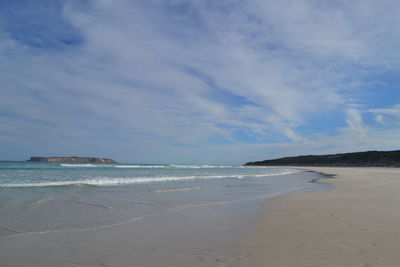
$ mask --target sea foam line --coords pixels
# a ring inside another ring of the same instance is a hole
[[[213,206],[222,205],[241,202],[244,201],[249,201],[276,197],[285,194],[302,190],[304,186],[293,189],[285,190],[271,194],[261,196],[239,199],[222,201],[212,202],[196,203],[173,208],[168,210],[147,215],[138,217],[134,217],[130,219],[123,221],[111,224],[98,226],[86,227],[85,228],[59,229],[41,231],[23,232],[19,232],[9,229],[13,232],[16,232],[16,234],[9,235],[0,237],[0,240],[12,238],[29,235],[48,234],[66,232],[78,232],[91,230],[95,230],[106,229],[128,224],[131,223],[152,217],[170,213],[177,212],[190,208],[209,206]]]
[[[242,179],[254,177],[262,177],[275,176],[286,175],[296,173],[300,171],[294,170],[290,171],[278,173],[261,174],[253,175],[255,174],[235,175],[225,175],[203,176],[171,176],[149,177],[121,178],[100,178],[96,179],[76,180],[60,181],[48,182],[26,183],[10,183],[0,184],[0,187],[16,188],[19,187],[40,187],[63,186],[77,186],[81,185],[104,186],[129,185],[130,184],[141,184],[159,182],[164,182],[179,181],[199,179]]]
[[[103,168],[107,167],[116,168],[134,168],[132,169],[141,168],[139,169],[153,168],[180,169],[192,169],[213,168],[240,168],[243,166],[234,167],[236,166],[230,166],[208,165],[178,165],[174,164],[168,165],[156,165],[124,164],[88,164],[76,164],[62,163],[58,166],[65,167],[73,167],[78,168],[76,167],[85,168],[85,167],[92,168]]]
[[[109,167],[113,167],[116,165],[104,164],[75,164],[77,163],[71,164],[63,163],[58,166],[65,167],[86,167],[95,168],[102,167],[100,168]]]

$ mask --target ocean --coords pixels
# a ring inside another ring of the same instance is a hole
[[[0,239],[37,233],[80,231],[107,228],[137,221],[163,214],[170,214],[184,209],[236,203],[255,200],[262,200],[279,195],[321,189],[324,185],[310,182],[320,175],[297,169],[262,167],[195,165],[127,164],[82,164],[19,162],[0,162]]]

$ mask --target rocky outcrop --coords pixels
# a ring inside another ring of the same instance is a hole
[[[118,163],[114,161],[115,160],[103,158],[87,157],[32,157],[27,161],[38,162],[47,162],[68,163]]]
[[[347,167],[400,167],[400,149],[395,151],[373,151],[349,153],[322,155],[313,155],[290,157],[269,160],[250,162],[246,163],[245,166],[324,166]]]

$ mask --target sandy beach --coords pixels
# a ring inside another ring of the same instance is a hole
[[[327,182],[333,184],[335,189],[323,191],[305,193],[275,198],[266,202],[263,214],[256,222],[256,230],[235,245],[231,252],[235,259],[231,266],[260,266],[283,267],[293,266],[322,267],[331,267],[356,266],[362,267],[385,266],[400,266],[400,233],[399,229],[400,221],[400,169],[392,168],[342,168],[308,167],[304,169],[336,175],[334,179],[323,179],[317,182]]]
[[[294,266],[319,267],[347,266],[366,267],[394,267],[400,265],[400,232],[398,228],[400,224],[400,169],[392,168],[303,168],[311,171],[335,175],[335,177],[321,179],[315,182],[333,185],[320,187],[323,191],[313,191],[281,196],[259,201],[242,201],[221,205],[201,206],[163,214],[113,227],[79,231],[66,231],[16,236],[0,240],[0,266],[144,266],[153,267],[169,265],[174,266],[228,266],[239,267],[243,266],[284,267]],[[321,177],[314,173],[302,172],[306,176]]]
[[[33,163],[6,163],[11,177],[22,172],[18,170],[35,168],[35,172],[29,171],[29,177],[14,177],[14,184],[0,184],[0,267],[27,266],[31,267],[74,266],[128,266],[147,267],[172,266],[211,267],[231,263],[233,259],[230,248],[254,230],[254,222],[258,217],[266,199],[285,194],[291,194],[326,188],[323,184],[310,183],[315,179],[321,178],[319,174],[283,168],[276,168],[185,166],[147,166],[127,165],[106,166],[98,165],[49,165],[48,163],[32,166]],[[120,181],[121,175],[126,177],[123,185],[111,184]],[[82,177],[77,181],[84,184],[76,186],[73,177]],[[147,174],[146,183],[142,183],[144,173]],[[53,178],[51,183],[41,177]],[[165,179],[160,181],[160,174],[162,174]],[[100,180],[95,177],[107,177]]]

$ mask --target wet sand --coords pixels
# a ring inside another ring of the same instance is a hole
[[[0,267],[55,267],[84,267],[148,267],[177,266],[210,267],[215,266],[224,260],[225,248],[241,239],[253,229],[247,219],[257,217],[258,211],[255,207],[263,204],[262,199],[258,205],[255,201],[244,201],[223,205],[202,206],[164,214],[160,214],[130,223],[108,228],[77,231],[67,231],[38,234],[30,234],[0,239]]]
[[[180,195],[173,195],[181,200],[189,199],[190,195],[194,200],[178,207],[168,205],[169,201],[161,202],[162,198],[144,198],[143,203],[155,204],[156,212],[143,214],[141,209],[123,210],[133,217],[132,219],[116,224],[103,225],[84,228],[59,228],[48,230],[47,225],[34,224],[41,227],[38,231],[20,232],[13,230],[14,235],[0,237],[0,267],[12,266],[47,267],[59,266],[64,267],[88,266],[137,267],[184,266],[199,267],[229,266],[237,259],[232,253],[231,246],[237,243],[254,230],[254,222],[263,210],[265,199],[279,195],[325,188],[325,186],[309,182],[320,177],[317,173],[300,172],[290,175],[278,176],[277,180],[269,179],[269,183],[264,184],[255,177],[254,186],[249,186],[249,181],[243,178],[244,184],[233,184],[232,189],[238,188],[239,190],[221,190],[212,198],[208,192],[180,191]],[[62,216],[49,221],[63,224],[65,219],[79,222],[78,206],[59,206]],[[104,213],[104,217],[115,215],[118,219],[119,213],[107,213],[111,208],[105,209],[107,201],[94,205],[90,202],[81,202],[90,207]],[[119,191],[124,188],[101,188],[104,198],[121,198]],[[53,204],[46,198],[41,198],[32,205],[22,207],[33,215],[38,205]],[[32,216],[33,221],[36,217],[58,215],[49,211]],[[8,220],[8,216],[0,216],[0,220]],[[14,221],[16,230],[19,224],[24,222]],[[157,204],[166,207],[160,211]],[[156,188],[167,189],[158,184]],[[124,204],[129,204],[127,196]],[[88,216],[92,213],[88,209]]]
[[[305,193],[275,198],[266,202],[263,213],[256,221],[255,230],[236,244],[229,253],[232,260],[230,266],[256,266],[287,267],[291,266],[302,267],[336,267],[351,266],[364,267],[383,266],[387,267],[400,266],[400,168],[346,168],[308,167],[304,169],[336,175],[334,179],[323,179],[317,182],[327,182],[333,184],[335,188],[331,190]]]
[[[321,267],[346,266],[367,267],[380,266],[389,267],[400,266],[400,169],[382,168],[306,168],[313,171],[329,174],[337,174],[335,178],[323,179],[316,182],[333,184],[333,189],[281,196],[258,203],[251,201],[191,209],[148,218],[132,224],[127,224],[112,228],[73,232],[65,232],[46,234],[36,234],[0,240],[0,266],[7,266],[155,266],[238,266],[288,267],[293,266]]]

